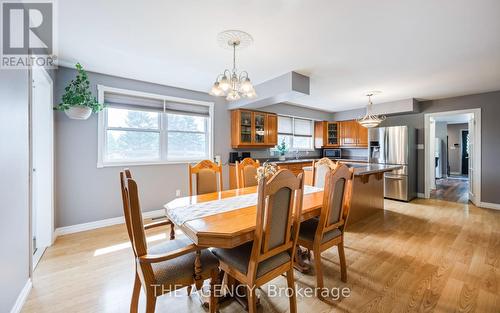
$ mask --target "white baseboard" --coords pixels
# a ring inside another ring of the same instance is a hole
[[[456,176],[461,175],[462,175],[461,172],[450,172],[450,175],[458,175]]]
[[[62,227],[56,229],[54,233],[54,237],[62,235],[75,233],[105,227],[119,224],[123,224],[125,221],[124,216],[112,218],[91,222]],[[165,209],[158,209],[160,210],[149,211],[143,213],[143,218],[146,219],[151,218],[160,217],[165,215]]]
[[[417,193],[417,197],[420,198],[425,198],[425,193]]]
[[[500,210],[500,204],[494,203],[480,202],[479,207],[484,208],[499,210]]]
[[[32,287],[32,283],[31,279],[28,279],[28,280],[23,288],[20,293],[14,305],[10,311],[10,313],[17,313],[21,312],[23,306],[30,292]]]

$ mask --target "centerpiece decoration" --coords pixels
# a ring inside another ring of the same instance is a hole
[[[278,169],[277,165],[274,163],[269,162],[265,162],[262,166],[257,169],[257,173],[256,178],[259,182],[263,179],[267,180],[270,177],[277,173]]]

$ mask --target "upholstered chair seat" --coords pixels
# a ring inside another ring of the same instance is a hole
[[[319,221],[319,218],[313,218],[302,222],[300,227],[299,234],[299,239],[302,241],[308,241],[312,244],[314,241],[315,236]],[[342,232],[338,229],[327,231],[327,232],[323,234],[323,237],[320,243],[324,243],[342,235]]]
[[[247,243],[232,249],[225,249],[219,248],[211,250],[221,261],[235,268],[242,273],[246,275],[248,271],[248,267],[250,260],[253,244],[252,242]],[[267,259],[258,264],[257,274],[257,278],[262,276],[274,269],[290,261],[291,258],[289,252],[282,252]]]
[[[151,264],[152,268],[157,284],[161,284],[165,286],[172,285],[172,286],[177,285],[193,277],[194,273],[194,266],[196,254],[192,252],[167,261]],[[148,248],[148,253],[155,255],[165,254],[187,246],[193,242],[183,238],[165,242]],[[200,258],[202,266],[202,276],[209,276],[212,271],[217,270],[219,263],[217,258],[208,250],[201,250],[201,254]]]

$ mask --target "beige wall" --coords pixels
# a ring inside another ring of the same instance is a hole
[[[450,174],[457,173],[461,173],[461,129],[468,129],[468,123],[464,123],[462,124],[447,124],[448,142],[448,154],[450,169]],[[459,145],[455,147],[455,144]]]

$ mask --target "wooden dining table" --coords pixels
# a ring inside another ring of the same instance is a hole
[[[180,224],[176,224],[175,219],[171,219],[178,228],[197,245],[201,247],[232,248],[236,247],[244,243],[252,241],[256,224],[256,205],[246,207],[202,217],[190,219]],[[166,214],[170,219],[169,212],[169,208],[184,207],[194,204],[211,201],[216,205],[217,200],[249,194],[256,193],[257,186],[223,191],[194,196],[178,198],[165,205],[166,210]],[[311,193],[304,194],[302,207],[301,220],[306,220],[320,215],[323,198],[323,192],[320,191]]]

